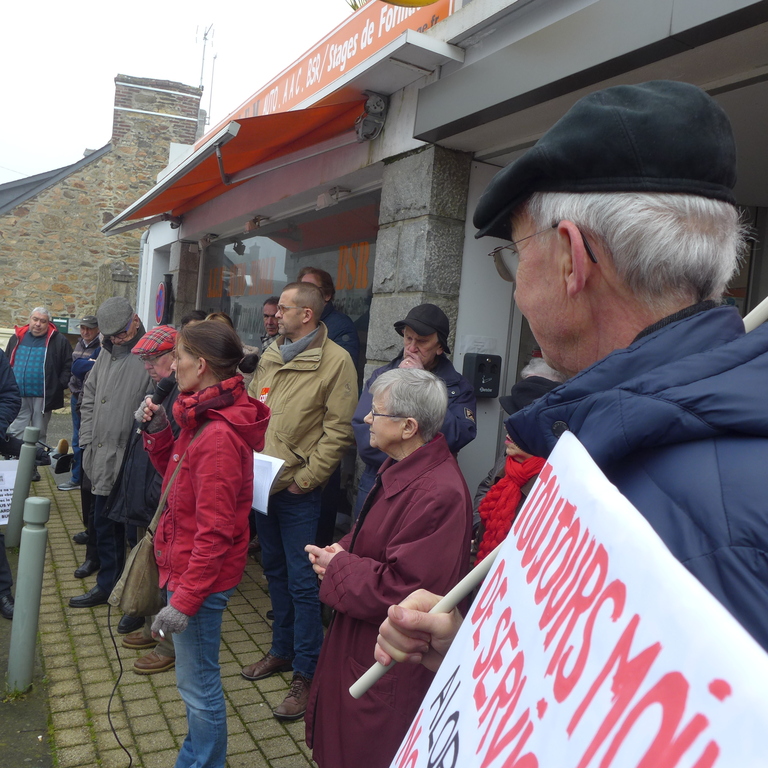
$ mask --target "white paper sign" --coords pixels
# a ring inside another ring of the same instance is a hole
[[[392,768],[629,768],[748,768],[768,765],[768,656],[706,589],[675,559],[645,520],[603,475],[574,436],[566,432],[550,457],[439,671],[395,759]]]
[[[253,508],[266,515],[270,491],[274,482],[279,475],[285,462],[281,459],[267,455],[268,454],[254,452],[254,473],[253,496]]]
[[[8,521],[16,475],[19,462],[9,460],[7,461],[0,461],[0,525],[6,525]]]

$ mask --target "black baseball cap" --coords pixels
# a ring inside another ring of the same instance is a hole
[[[736,204],[732,191],[736,181],[736,148],[729,119],[722,108],[703,90],[689,83],[670,81],[653,81],[638,85],[620,85],[595,92],[581,99],[523,156],[497,173],[480,198],[472,221],[479,230],[475,237],[490,236],[511,239],[510,218],[515,209],[536,192],[638,192],[687,193]]]

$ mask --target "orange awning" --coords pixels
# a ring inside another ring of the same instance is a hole
[[[107,231],[125,220],[134,220],[164,214],[179,216],[247,180],[242,178],[232,183],[225,183],[220,170],[219,159],[227,179],[263,163],[318,144],[352,130],[358,117],[362,114],[365,100],[356,101],[241,119],[232,122],[182,163],[177,169],[102,229]]]

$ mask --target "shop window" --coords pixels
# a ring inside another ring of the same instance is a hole
[[[201,308],[207,312],[222,311],[230,315],[237,331],[245,344],[259,346],[265,332],[262,314],[262,303],[271,296],[279,296],[285,284],[294,281],[302,267],[311,266],[325,270],[332,276],[336,289],[334,304],[338,310],[350,316],[357,327],[362,351],[366,346],[378,220],[378,198],[343,210],[341,206],[321,215],[315,214],[262,228],[254,236],[216,241],[206,248],[203,263],[203,284]],[[362,353],[360,366],[365,362]]]

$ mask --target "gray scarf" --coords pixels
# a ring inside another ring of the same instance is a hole
[[[286,338],[281,346],[277,348],[280,352],[284,363],[288,363],[307,348],[316,336],[319,330],[319,326],[306,336],[294,342]]]

